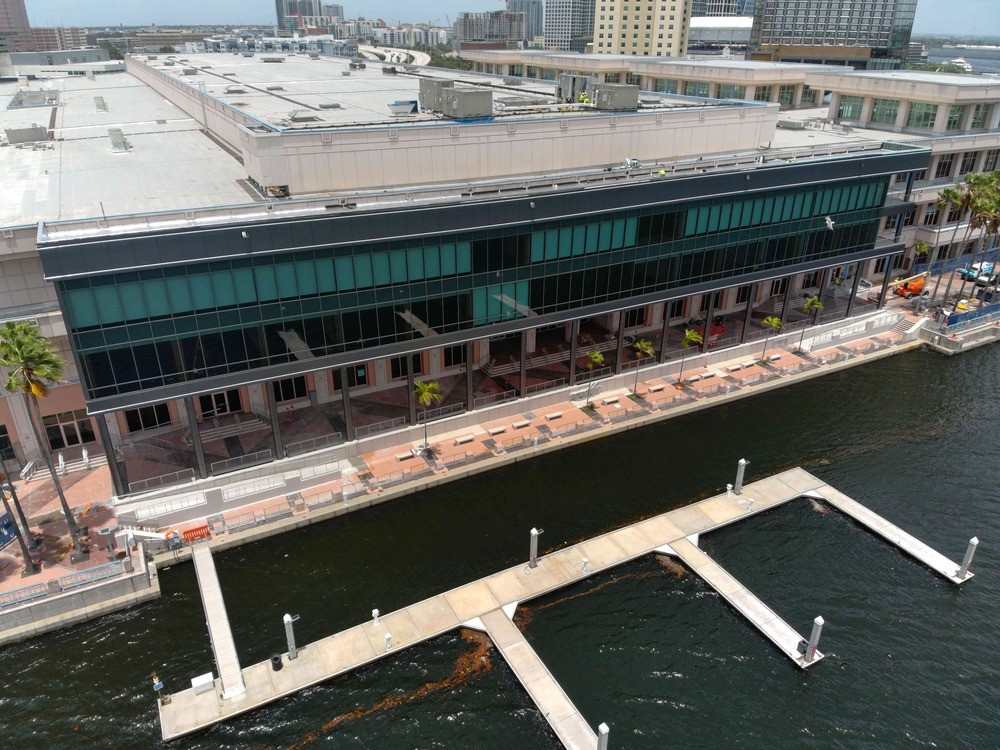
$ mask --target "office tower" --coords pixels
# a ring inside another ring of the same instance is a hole
[[[27,32],[31,29],[24,0],[0,0],[0,33],[5,32]]]
[[[520,42],[525,40],[525,14],[506,11],[495,11],[479,13],[460,13],[456,23],[456,34],[459,41],[490,42],[503,43],[512,42]]]
[[[525,30],[526,38],[530,40],[543,35],[543,0],[507,0],[507,8],[508,12],[521,13],[525,14]]]
[[[594,38],[594,52],[609,54],[627,54],[643,56],[682,56],[686,53],[688,29],[690,21],[690,0],[639,0],[599,0],[595,15]]]
[[[544,19],[544,43],[548,49],[583,51],[592,40],[593,36],[596,0],[546,0]]]
[[[821,62],[850,65],[857,68],[880,69],[900,67],[907,54],[917,0],[765,0],[757,0],[750,49],[750,59],[798,62]]]

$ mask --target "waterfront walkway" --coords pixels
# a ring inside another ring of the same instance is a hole
[[[485,629],[509,646],[497,644],[517,676],[567,747],[596,747],[572,703],[543,678],[541,661],[518,648],[509,628],[499,623],[497,611],[510,619],[518,604],[547,594],[624,563],[669,547],[798,666],[805,667],[797,648],[802,638],[785,622],[695,547],[700,535],[803,497],[819,498],[873,528],[887,528],[890,523],[853,501],[799,467],[749,484],[740,495],[725,493],[624,527],[538,558],[537,568],[523,563],[318,641],[301,649],[294,661],[283,655],[283,668],[276,672],[267,661],[242,670],[247,692],[232,699],[224,699],[221,680],[211,691],[198,694],[192,688],[174,694],[170,702],[159,706],[162,736],[167,740],[186,735],[254,709],[461,626]],[[942,556],[925,545],[912,545],[907,538],[894,543],[935,570]],[[945,571],[958,569],[952,562],[942,574],[957,583],[962,582]]]

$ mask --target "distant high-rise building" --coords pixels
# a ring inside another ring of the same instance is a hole
[[[0,0],[0,33],[7,32],[27,32],[31,29],[24,0]]]
[[[546,0],[544,15],[544,42],[547,49],[581,51],[593,40],[596,0]]]
[[[857,68],[880,69],[900,67],[907,54],[917,0],[766,0],[757,0],[750,47],[750,59],[796,62],[823,62],[850,65]]]
[[[70,50],[79,49],[87,45],[87,30],[82,28],[46,27],[33,27],[31,31],[31,37],[33,41],[34,49],[39,51]]]
[[[528,40],[543,35],[543,0],[506,0],[507,11],[517,13],[523,13],[525,16],[525,33]]]
[[[337,23],[343,23],[345,19],[345,15],[344,6],[340,4],[322,4],[322,15],[335,18]]]
[[[480,42],[501,44],[505,45],[510,42],[523,42],[526,38],[526,21],[525,14],[506,11],[491,11],[478,13],[463,12],[459,14],[456,23],[456,37],[461,42]]]
[[[692,0],[691,16],[696,17],[704,17],[708,16],[723,17],[749,15],[753,15],[755,0]]]
[[[593,31],[594,52],[609,54],[626,54],[642,56],[682,56],[686,54],[688,31],[690,23],[690,0],[600,0],[596,13]]]

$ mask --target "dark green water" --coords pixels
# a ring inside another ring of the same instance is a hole
[[[800,464],[951,557],[960,558],[971,535],[981,538],[972,581],[959,590],[835,513],[820,515],[803,502],[706,536],[701,545],[804,635],[817,614],[825,616],[824,661],[803,675],[695,577],[667,572],[650,557],[530,605],[526,634],[590,723],[609,722],[614,748],[821,748],[1000,747],[1000,635],[1000,572],[998,562],[1000,479],[999,401],[1000,359],[994,346],[952,359],[916,352],[564,451],[216,556],[241,662],[251,664],[283,649],[282,613],[299,613],[298,638],[301,644],[359,623],[377,606],[384,613],[525,559],[529,527],[544,527],[543,546],[549,550],[722,490],[741,455],[751,460],[750,479]],[[213,665],[192,566],[183,565],[160,573],[164,596],[154,603],[0,650],[0,748],[150,747],[158,745],[159,727],[148,675],[155,670],[174,691]],[[364,748],[558,748],[558,743],[499,655],[490,668],[454,675],[475,648],[456,632],[176,744],[177,748],[311,747]],[[352,712],[367,714],[324,729],[336,717]]]

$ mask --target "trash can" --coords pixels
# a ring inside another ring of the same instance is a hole
[[[279,654],[275,654],[270,657],[271,666],[273,671],[277,672],[282,670],[283,666],[282,656]]]

